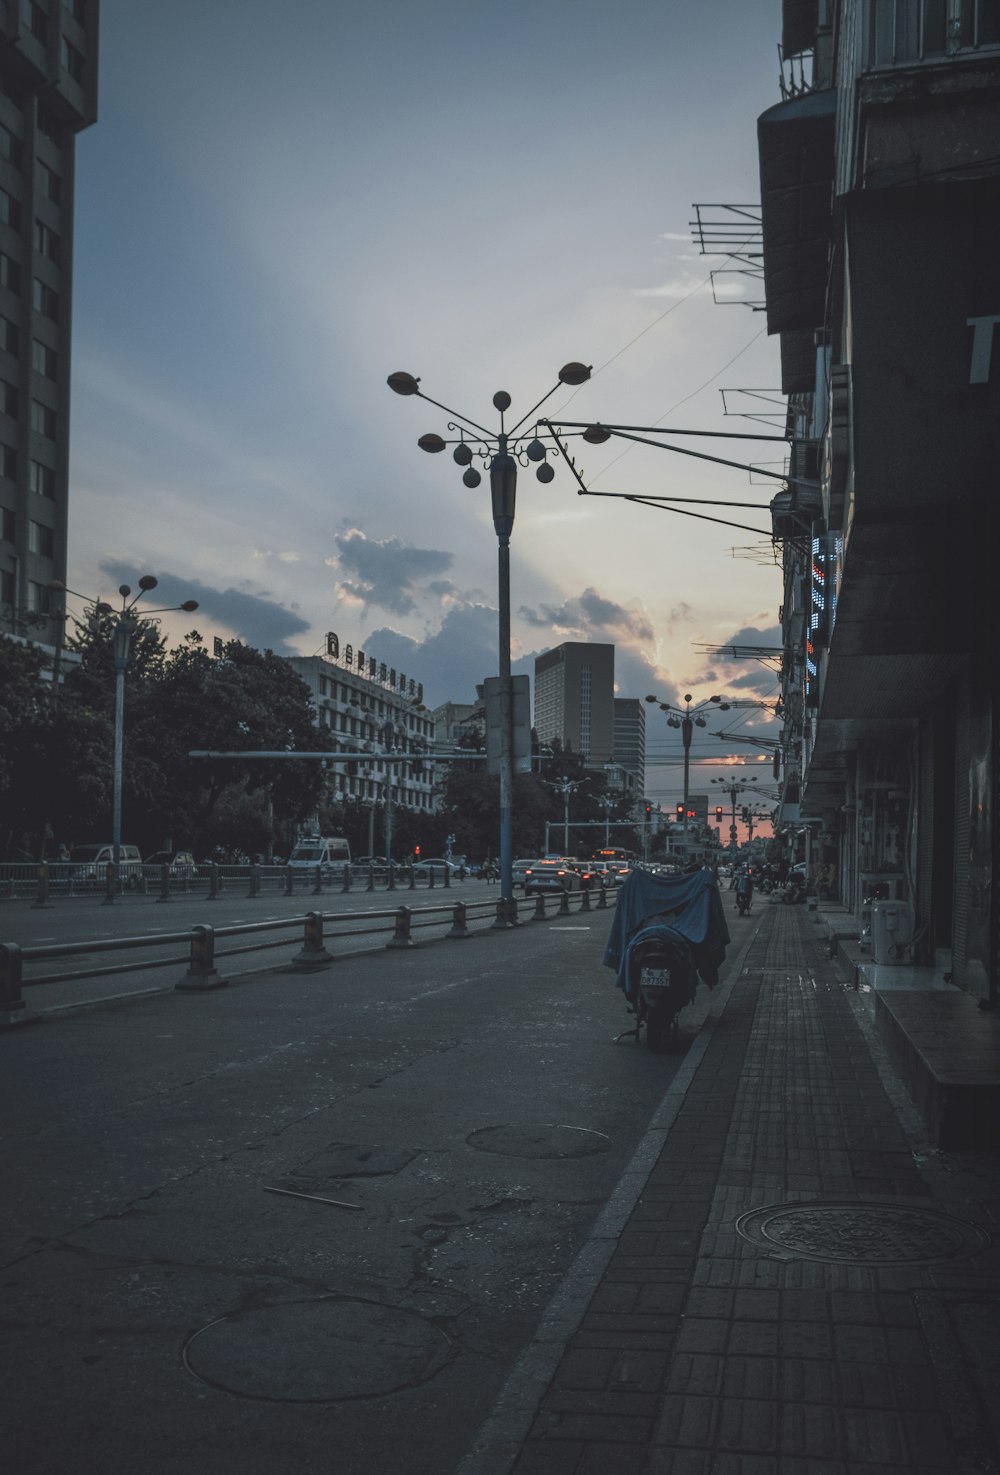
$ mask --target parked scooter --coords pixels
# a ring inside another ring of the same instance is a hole
[[[637,1018],[634,1028],[621,1032],[616,1039],[632,1037],[638,1042],[644,1028],[649,1049],[659,1054],[672,1046],[678,1038],[677,1014],[695,998],[699,977],[711,987],[715,984],[729,938],[717,882],[712,872],[701,870],[678,876],[656,876],[644,871],[633,871],[621,889],[603,962],[616,970],[618,986],[625,992],[628,1010]]]

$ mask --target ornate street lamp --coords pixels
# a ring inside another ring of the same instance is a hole
[[[687,855],[689,775],[690,752],[693,728],[706,726],[705,710],[729,711],[730,703],[717,694],[692,708],[692,695],[686,694],[683,699],[686,705],[683,710],[660,700],[656,695],[648,695],[645,699],[647,703],[656,704],[667,714],[667,726],[681,730],[684,756],[683,775],[683,801],[684,805],[683,826],[685,841],[684,848]]]
[[[736,807],[737,796],[746,793],[750,786],[757,783],[757,777],[729,780],[721,777],[717,777],[710,780],[710,782],[722,785],[724,790],[730,797],[732,809],[732,818],[730,828],[730,848],[735,851],[737,847]]]
[[[424,394],[418,378],[401,370],[388,375],[387,385],[399,395],[420,397],[452,417],[448,422],[449,440],[433,432],[422,435],[417,442],[421,449],[431,454],[443,452],[450,444],[454,461],[464,468],[462,482],[471,489],[478,488],[483,477],[473,463],[478,459],[489,473],[494,527],[498,541],[499,656],[500,904],[498,908],[498,926],[514,925],[516,918],[512,878],[513,852],[513,776],[512,695],[510,643],[510,539],[514,523],[518,467],[535,463],[537,480],[548,484],[555,474],[548,458],[553,437],[548,431],[539,436],[537,425],[525,429],[537,409],[562,385],[577,387],[589,379],[592,367],[573,361],[560,369],[557,382],[514,426],[507,428],[504,417],[512,402],[507,391],[496,391],[491,402],[500,415],[499,431],[492,431]],[[559,455],[553,444],[552,455]]]

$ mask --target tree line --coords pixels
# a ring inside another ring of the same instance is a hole
[[[314,760],[247,761],[191,759],[190,750],[334,751],[330,731],[318,725],[309,687],[281,656],[232,640],[211,656],[196,630],[171,650],[155,622],[139,620],[132,639],[125,685],[122,778],[122,841],[139,847],[142,856],[164,849],[190,849],[200,861],[219,851],[255,857],[285,856],[300,829],[318,822],[325,833],[346,833],[353,855],[384,851],[384,807],[335,794],[331,773]],[[0,635],[0,858],[30,860],[56,857],[60,846],[111,840],[115,702],[112,614],[93,610],[65,641],[70,656],[53,672],[51,652]],[[499,824],[498,780],[485,773],[485,762],[441,765],[440,807],[434,814],[393,806],[393,856],[444,855],[451,835],[453,852],[477,861],[496,855]],[[538,772],[514,777],[514,848],[517,855],[541,854],[548,820],[554,849],[563,849],[563,801],[551,784],[566,778],[575,784],[571,819],[601,821],[591,831],[570,830],[569,850],[586,853],[603,840],[605,777],[585,768],[579,756],[555,746],[537,758]],[[637,849],[638,835],[615,827],[613,841]]]

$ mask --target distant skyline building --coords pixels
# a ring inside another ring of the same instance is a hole
[[[63,615],[63,599],[47,587],[52,580],[66,580],[67,553],[70,378],[75,144],[76,134],[96,121],[99,0],[8,0],[0,5],[0,633],[28,634],[41,643],[59,643],[54,617]]]
[[[634,779],[634,791],[641,796],[645,791],[645,706],[639,699],[615,697],[614,702],[614,761]]]
[[[534,725],[540,745],[555,740],[582,756],[588,767],[602,767],[612,760],[614,747],[614,644],[567,642],[535,658],[534,678]]]

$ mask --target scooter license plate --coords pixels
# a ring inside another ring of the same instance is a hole
[[[641,986],[645,988],[665,988],[669,986],[670,978],[668,969],[661,969],[643,968],[641,972]]]

